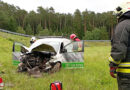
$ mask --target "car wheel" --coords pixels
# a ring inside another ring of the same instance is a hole
[[[61,67],[61,63],[59,62],[57,62],[50,71],[50,73],[54,73],[59,71]]]

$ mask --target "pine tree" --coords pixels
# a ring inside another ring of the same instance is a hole
[[[43,29],[40,24],[37,26],[36,33],[39,34],[40,34],[41,31],[43,31]]]
[[[74,14],[74,19],[73,23],[74,29],[74,33],[76,33],[79,38],[80,38],[81,40],[84,35],[84,30],[82,28],[82,21],[81,12],[77,9]]]
[[[17,32],[18,33],[20,33],[25,34],[25,32],[22,27],[19,26]]]
[[[27,35],[33,35],[33,32],[31,27],[30,24],[28,24],[25,30]]]

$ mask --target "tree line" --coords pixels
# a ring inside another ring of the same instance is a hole
[[[117,22],[116,19],[116,17],[112,15],[112,11],[105,12],[101,13],[94,13],[96,12],[86,10],[82,12],[78,9],[77,8],[73,14],[69,13],[68,14],[64,13],[56,13],[53,7],[48,8],[44,8],[41,6],[40,5],[37,9],[37,11],[33,11],[27,12],[26,10],[22,9],[21,9],[17,6],[12,5],[5,3],[2,1],[0,1],[0,28],[8,30],[15,32],[31,35],[63,35],[68,36],[73,33],[75,33],[80,39],[97,40],[101,40],[110,39],[112,34],[113,34],[113,29],[115,26]]]

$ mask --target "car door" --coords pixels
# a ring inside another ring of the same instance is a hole
[[[22,52],[26,52],[26,49],[25,49],[23,44],[18,42],[14,42],[13,44],[12,53],[12,60],[13,58],[12,62],[13,60],[13,65],[18,65],[20,62],[20,57],[22,54]]]
[[[62,53],[63,57],[64,57],[64,61],[62,63],[62,67],[67,68],[83,68],[84,66],[84,41],[79,41],[77,42],[72,42],[68,44],[66,44],[68,45],[64,47],[65,53]]]

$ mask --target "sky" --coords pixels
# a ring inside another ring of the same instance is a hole
[[[125,0],[0,0],[5,2],[7,3],[15,6],[19,6],[22,9],[24,9],[29,12],[30,11],[32,10],[37,11],[37,7],[40,6],[44,7],[42,8],[46,8],[53,7],[55,11],[55,12],[64,13],[71,13],[73,14],[77,8],[78,9],[81,11],[81,12],[86,10],[86,9],[90,11],[93,11],[97,13],[97,12],[101,13],[103,12],[112,11],[119,5],[120,5],[121,2]]]

